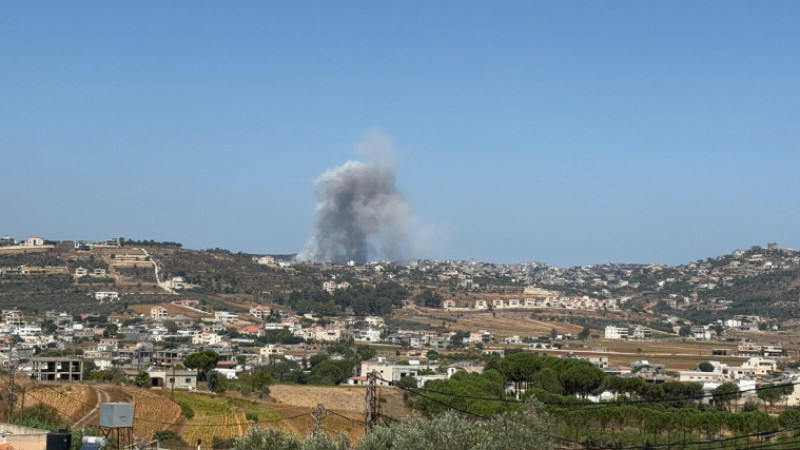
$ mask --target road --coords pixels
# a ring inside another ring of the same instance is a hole
[[[144,254],[152,263],[154,268],[155,276],[157,283],[157,285],[166,291],[177,296],[179,294],[167,286],[169,284],[166,282],[162,283],[160,279],[159,272],[159,268],[157,263],[148,253],[144,248],[139,248]]]
[[[111,396],[108,392],[95,388],[94,390],[97,397],[97,403],[91,410],[87,412],[73,424],[72,428],[79,429],[99,425],[99,408],[101,403],[106,403],[111,401]]]

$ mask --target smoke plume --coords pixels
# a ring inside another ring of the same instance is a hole
[[[352,260],[357,264],[365,264],[370,256],[375,258],[377,251],[372,243],[379,245],[382,256],[391,259],[398,258],[401,243],[408,234],[413,214],[411,208],[396,185],[394,152],[387,136],[379,131],[366,132],[363,140],[356,147],[356,151],[370,161],[349,161],[339,167],[326,170],[313,182],[318,201],[316,211],[315,235],[311,238],[306,247],[298,256],[300,260],[344,264]]]

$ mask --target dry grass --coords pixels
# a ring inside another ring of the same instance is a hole
[[[244,413],[228,403],[223,396],[209,395],[176,391],[174,395],[176,400],[190,406],[194,412],[194,417],[186,421],[180,433],[184,441],[191,443],[201,440],[205,443],[212,443],[214,437],[227,439],[241,436],[249,426]]]
[[[546,335],[550,333],[551,329],[555,328],[560,332],[566,332],[576,334],[582,330],[582,326],[564,322],[554,322],[531,319],[531,314],[537,312],[533,310],[521,311],[502,310],[492,311],[462,311],[450,312],[438,310],[432,310],[423,314],[412,313],[403,318],[436,326],[441,326],[443,322],[453,330],[475,331],[480,330],[489,330],[499,337],[515,335],[521,336]]]
[[[153,390],[131,387],[120,388],[123,394],[132,399],[134,406],[134,433],[140,436],[151,436],[156,431],[168,429],[175,431],[179,430],[183,421],[181,414],[180,406],[169,398],[163,395],[163,391],[157,390]]]
[[[321,404],[327,408],[346,415],[354,414],[354,417],[361,417],[365,409],[365,386],[321,386],[299,385],[272,385],[270,389],[270,395],[277,403],[273,406],[277,409],[283,405],[290,405],[310,409],[316,408],[317,404]],[[402,398],[402,391],[392,387],[381,387],[379,395],[387,400],[381,402],[381,407],[385,413],[394,417],[403,417],[413,413],[404,404]]]
[[[26,388],[25,403],[25,407],[31,406],[39,403],[43,403],[56,409],[67,422],[73,423],[79,419],[96,405],[96,396],[93,389],[90,386],[81,384],[38,384]]]

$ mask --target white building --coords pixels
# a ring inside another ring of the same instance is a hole
[[[265,307],[261,305],[254,305],[249,311],[251,315],[259,319],[263,319],[269,315],[271,311],[270,308]]]
[[[618,327],[613,325],[609,325],[605,327],[604,337],[607,339],[628,339],[628,327]]]
[[[722,374],[719,372],[686,371],[685,371],[679,371],[678,374],[679,374],[678,381],[683,382],[715,383],[720,383],[722,380]]]
[[[326,326],[327,327],[318,326],[311,328],[306,328],[296,329],[293,331],[293,335],[301,337],[309,341],[313,340],[330,342],[339,340],[342,336],[342,328],[336,325]]]
[[[97,300],[105,300],[103,299],[112,300],[117,299],[120,295],[116,292],[110,291],[98,291],[94,293]]]
[[[32,237],[27,238],[25,242],[26,247],[27,246],[40,246],[44,245],[44,241],[42,237],[38,236],[30,236]]]
[[[269,255],[266,255],[259,258],[257,258],[257,263],[261,265],[275,265],[276,261],[274,257]]]
[[[225,311],[215,311],[215,319],[224,323],[233,324],[238,323],[238,315]]]
[[[185,284],[185,281],[183,277],[174,277],[170,280],[169,284],[171,289],[183,289]]]
[[[273,344],[269,344],[260,349],[259,354],[263,361],[274,355],[284,355],[283,349],[279,346]]]
[[[151,308],[150,313],[151,318],[155,320],[161,320],[165,319],[168,315],[168,313],[167,309],[160,306],[156,306],[156,307]]]
[[[323,290],[328,291],[326,292],[332,293],[336,290],[343,289],[347,289],[351,286],[349,282],[345,281],[338,283],[334,280],[330,280],[323,283]]]
[[[634,339],[652,339],[652,331],[637,325],[631,333],[631,337]]]
[[[356,340],[368,342],[379,342],[381,339],[381,331],[377,329],[370,328],[363,330],[359,330],[355,338]]]
[[[384,361],[362,361],[360,369],[361,376],[365,376],[373,371],[377,372],[379,378],[375,382],[380,386],[387,386],[391,383],[396,383],[401,379],[410,376],[417,377],[420,371],[424,369],[429,370],[434,370],[438,369],[438,365],[434,364],[430,365],[421,365],[418,360],[413,364],[403,365],[391,364]]]
[[[192,336],[192,343],[195,345],[211,346],[220,345],[223,343],[223,338],[224,337],[212,332],[203,332],[203,333]]]

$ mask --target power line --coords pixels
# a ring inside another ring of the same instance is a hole
[[[775,442],[770,442],[760,443],[755,445],[749,444],[747,448],[749,450],[772,449],[781,448],[790,449],[794,449],[798,448],[800,441],[800,437],[795,436],[787,440]],[[711,450],[721,449],[725,447],[721,447],[721,446]]]
[[[448,408],[465,414],[474,416],[483,419],[488,419],[488,417],[463,409],[456,407],[451,405],[429,396],[414,391],[408,388],[397,386],[399,389],[407,391],[424,398],[426,398],[436,403],[444,406]]]
[[[357,424],[362,425],[363,421],[355,419],[354,419],[343,414],[337,412],[333,410],[326,408],[326,412],[332,413],[332,414]]]
[[[799,428],[785,428],[780,430],[757,432],[721,438],[695,441],[681,441],[672,443],[657,445],[652,445],[648,448],[655,450],[660,449],[667,449],[676,447],[695,446],[707,444],[723,444],[727,442],[731,442],[756,437],[768,437],[777,435],[785,432],[797,430]],[[626,446],[587,446],[583,443],[578,441],[573,441],[552,435],[550,436],[556,439],[581,445],[585,448],[590,448],[596,450],[629,450],[642,448],[642,444]],[[748,442],[747,449],[755,448]],[[729,448],[721,445],[715,448]]]

